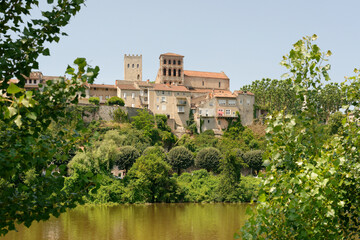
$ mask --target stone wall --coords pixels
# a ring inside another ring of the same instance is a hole
[[[128,114],[129,119],[131,119],[131,117],[139,115],[138,114],[138,110],[142,110],[142,108],[136,108],[121,106],[114,106],[100,105],[97,110],[97,111],[90,112],[86,111],[83,118],[85,122],[90,122],[94,120],[102,120],[109,121],[113,120],[113,113],[115,110],[119,108],[123,110],[124,112]]]

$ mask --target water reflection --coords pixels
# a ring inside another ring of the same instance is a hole
[[[169,240],[210,240],[233,239],[233,235],[244,223],[247,204],[226,204],[222,203],[210,204],[197,204],[188,203],[184,204],[160,204],[138,205],[125,205],[110,207],[101,206],[91,207],[86,207],[82,206],[64,213],[58,218],[53,218],[45,222],[35,223],[28,229],[22,225],[18,227],[19,232],[11,232],[3,239],[8,240],[23,239],[36,240],[46,239],[55,240],[76,239],[97,240],[106,239],[113,240],[138,240],[142,239],[153,240],[160,240],[164,239]]]

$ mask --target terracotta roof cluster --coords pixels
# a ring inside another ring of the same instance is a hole
[[[214,90],[214,92],[212,94],[213,97],[217,97],[232,98],[236,98],[236,97],[231,91],[227,90]]]
[[[189,92],[189,90],[184,86],[169,85],[165,84],[154,84],[154,90],[164,91],[168,91],[185,92]]]
[[[90,88],[111,88],[116,89],[116,86],[114,85],[98,84],[90,84]]]
[[[216,73],[218,72],[210,72],[196,71],[184,70],[184,76],[191,77],[211,78],[220,79],[225,79],[230,80],[224,72]]]
[[[171,56],[180,57],[184,57],[184,56],[177,54],[168,52],[168,53],[161,54],[160,56]]]
[[[239,91],[234,91],[234,93],[238,95],[241,94],[253,95],[255,94],[249,91],[245,91],[237,90]]]

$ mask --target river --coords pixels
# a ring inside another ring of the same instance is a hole
[[[212,240],[233,239],[233,235],[245,223],[245,212],[248,204],[235,204],[223,203],[205,204],[186,203],[182,204],[153,204],[131,205],[105,206],[80,206],[63,214],[58,218],[53,217],[44,222],[34,222],[30,228],[22,226],[18,226],[18,232],[11,232],[1,239],[10,240],[82,240],[116,240]]]

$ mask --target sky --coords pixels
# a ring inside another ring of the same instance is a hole
[[[59,76],[64,74],[66,67],[78,57],[85,57],[90,65],[100,67],[100,73],[95,83],[114,84],[116,80],[124,79],[124,54],[142,54],[143,80],[154,81],[159,67],[159,54],[170,52],[184,55],[184,70],[190,70],[216,72],[224,71],[230,79],[230,90],[236,90],[253,81],[265,78],[279,79],[286,69],[279,64],[283,56],[291,50],[293,44],[304,36],[318,34],[317,43],[323,52],[331,50],[333,54],[330,58],[331,69],[330,76],[333,82],[342,82],[345,76],[352,76],[354,67],[360,67],[360,21],[359,17],[360,1],[316,0],[304,0],[300,1],[286,0],[183,0],[179,1],[149,0],[124,1],[116,0],[87,0],[86,5],[63,30],[70,36],[60,38],[60,42],[49,45],[51,56],[39,58],[39,69],[45,75]],[[44,6],[45,0],[41,0],[40,8]]]

